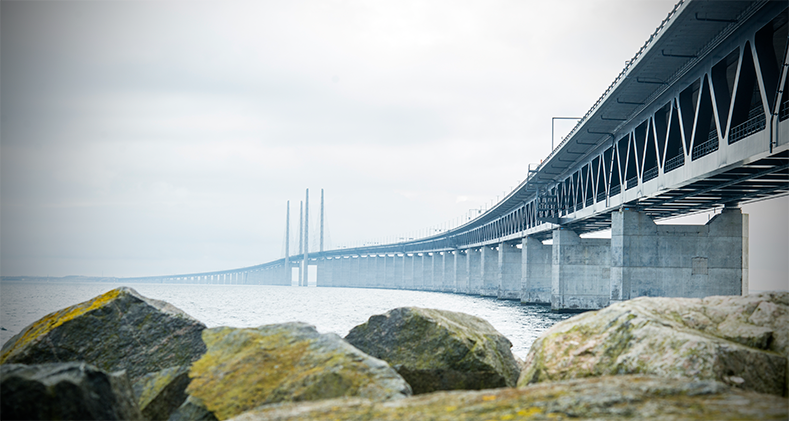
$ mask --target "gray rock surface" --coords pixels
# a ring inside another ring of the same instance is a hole
[[[188,396],[181,406],[174,411],[169,417],[168,421],[218,421],[212,412],[207,409],[202,401],[192,396]]]
[[[0,418],[6,420],[48,419],[95,420],[140,420],[144,419],[136,403],[127,377],[124,372],[107,373],[87,364],[71,362],[34,365],[8,364],[0,366]]]
[[[144,297],[131,288],[121,287],[85,302],[52,313],[28,326],[4,344],[0,353],[0,363],[37,364],[55,362],[84,361],[108,372],[126,370],[132,383],[145,374],[176,366],[188,365],[197,360],[205,351],[205,345],[200,338],[205,325],[168,303]]]
[[[520,370],[518,364],[511,351],[511,342],[486,321],[480,318],[459,312],[411,307],[392,309],[385,314],[372,316],[366,323],[353,328],[344,339],[364,352],[388,362],[393,367],[406,379],[416,394],[442,390],[475,389],[515,386]]]
[[[789,348],[789,292],[757,294],[746,296],[717,296],[700,299],[643,297],[612,305],[599,311],[585,313],[559,323],[541,335],[532,346],[518,385],[612,374],[649,374],[667,377],[686,377],[697,379],[717,380],[742,389],[787,396],[787,359]]]
[[[147,374],[138,379],[132,386],[137,403],[144,417],[151,420],[165,420],[170,418],[171,414],[183,404],[187,397],[185,390],[190,381],[188,374],[190,366],[178,366]]]
[[[361,399],[336,399],[316,402],[286,403],[261,407],[232,418],[233,421],[362,420],[390,421],[399,420],[467,421],[490,420],[699,420],[755,420],[762,419],[787,420],[789,401],[781,397],[739,390],[718,382],[646,376],[623,375],[599,377],[532,385],[524,388],[507,388],[479,391],[456,391],[425,394],[395,401],[377,402]]]

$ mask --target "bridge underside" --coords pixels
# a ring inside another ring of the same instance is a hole
[[[655,196],[641,199],[621,206],[643,212],[654,220],[658,220],[712,210],[725,206],[737,206],[741,204],[771,198],[789,193],[789,151],[785,150],[774,155],[691,183],[683,187],[664,192]],[[587,233],[612,228],[612,212],[610,211],[567,223],[562,225],[579,233]],[[552,233],[546,232],[535,236],[543,240],[551,238]]]

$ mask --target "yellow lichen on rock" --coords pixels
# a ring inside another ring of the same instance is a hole
[[[690,419],[713,420],[772,419],[787,419],[787,400],[776,396],[738,390],[718,382],[648,376],[618,375],[538,384],[519,389],[505,388],[495,390],[436,392],[383,403],[360,399],[338,399],[316,402],[286,403],[260,407],[235,417],[232,421],[275,420],[281,421],[320,420],[370,420],[385,421],[406,420],[463,421],[496,420],[595,419],[618,420],[685,420]]]
[[[0,354],[0,363],[36,364],[59,362],[80,361],[87,362],[107,372],[125,370],[133,383],[143,375],[170,367],[188,365],[199,358],[206,349],[199,335],[206,326],[168,303],[143,297],[132,288],[120,287],[87,301],[52,313],[31,324],[4,344]]]
[[[224,327],[204,330],[203,338],[208,350],[204,356],[193,364],[190,370],[191,382],[187,389],[188,394],[196,398],[219,419],[225,419],[264,404],[286,401],[303,401],[334,398],[344,396],[357,396],[380,400],[402,397],[410,394],[410,389],[405,381],[384,362],[364,354],[332,334],[320,334],[311,326],[299,322],[244,329]]]
[[[13,347],[9,347],[3,351],[0,357],[0,364],[4,364],[13,351],[35,340],[61,325],[77,317],[99,308],[117,298],[120,294],[124,292],[124,288],[116,288],[92,299],[88,301],[71,306],[49,314],[30,325],[17,335],[12,338],[8,342],[10,345],[13,341]]]

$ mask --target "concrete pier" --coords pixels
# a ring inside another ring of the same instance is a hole
[[[455,285],[455,292],[467,294],[469,291],[469,281],[467,261],[467,252],[464,250],[457,250],[454,254],[454,263]]]
[[[435,291],[441,291],[443,288],[443,257],[442,253],[437,252],[432,254],[431,265],[432,268],[431,273],[431,286],[428,290]]]
[[[395,254],[392,259],[393,271],[393,283],[392,288],[399,289],[404,289],[404,255],[400,254]]]
[[[630,209],[612,213],[611,270],[610,300],[616,302],[641,296],[702,297],[713,295],[743,295],[748,293],[748,215],[744,215],[739,208],[724,208],[721,214],[715,215],[706,225],[657,225],[645,214]]]
[[[467,249],[467,271],[469,280],[468,283],[468,289],[467,293],[473,295],[480,295],[482,288],[482,275],[481,260],[482,254],[480,249]]]
[[[454,264],[455,260],[454,253],[452,252],[444,252],[442,255],[442,265],[443,279],[442,287],[441,291],[446,292],[456,292],[455,283],[455,268]]]
[[[563,229],[553,230],[552,261],[552,283],[551,306],[552,310],[582,310],[599,309],[607,306],[610,298],[611,241],[607,239],[584,239],[571,230]]]
[[[532,237],[525,237],[522,241],[522,285],[521,302],[533,304],[545,304],[549,305],[551,301],[552,277],[552,246],[542,244],[542,242]]]
[[[481,296],[498,297],[498,283],[499,285],[498,275],[499,271],[498,252],[494,247],[481,247],[481,267],[482,287],[480,293]]]
[[[350,274],[348,283],[350,287],[359,287],[363,285],[359,282],[360,272],[361,256],[351,256],[349,264],[350,268]]]
[[[406,254],[403,259],[403,289],[414,289],[414,267],[416,259],[416,256],[412,254]]]
[[[316,286],[331,286],[331,278],[332,274],[331,267],[333,260],[331,259],[321,258],[316,261],[317,270],[316,279]]]
[[[517,248],[515,244],[505,243],[500,243],[498,250],[498,267],[497,276],[498,286],[497,299],[520,300],[521,294],[521,269],[522,263],[521,250]]]
[[[413,276],[413,289],[418,290],[424,289],[424,262],[426,253],[423,253],[414,255]]]
[[[433,281],[433,257],[431,253],[424,253],[422,261],[423,264],[422,269],[422,290],[431,290]]]

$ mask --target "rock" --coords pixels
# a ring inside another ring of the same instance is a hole
[[[187,398],[179,408],[171,414],[168,421],[218,421],[214,414],[207,409],[201,400],[192,396],[188,396]]]
[[[676,420],[700,419],[716,420],[788,419],[787,400],[780,397],[735,389],[714,381],[699,381],[684,379],[666,379],[657,377],[625,375],[599,377],[533,385],[519,389],[510,388],[490,390],[440,392],[380,403],[362,399],[335,399],[317,402],[280,404],[261,407],[232,418],[233,421],[272,420],[284,421],[309,420],[443,420],[449,421],[537,419]]]
[[[787,384],[787,352],[789,348],[789,293],[764,293],[747,296],[725,296],[700,299],[643,297],[612,305],[599,311],[586,313],[556,324],[534,342],[526,359],[526,365],[519,380],[518,385],[611,374],[649,374],[667,377],[690,377],[695,379],[716,380],[747,390],[786,396]]]
[[[190,366],[179,366],[165,369],[157,372],[144,375],[134,383],[133,390],[138,406],[146,419],[155,420],[165,420],[183,404],[187,397],[185,390],[190,381],[188,374]]]
[[[386,361],[410,384],[415,394],[432,392],[437,390],[480,389],[515,386],[520,372],[519,366],[510,349],[513,344],[485,320],[464,313],[412,307],[405,307],[392,310],[383,315],[376,315],[369,318],[368,322],[353,328],[344,339],[366,353]]]
[[[188,365],[197,360],[206,350],[200,335],[205,326],[182,311],[165,302],[144,297],[131,288],[121,287],[85,302],[52,313],[28,326],[4,344],[0,353],[0,363],[38,364],[52,362],[85,361],[107,372],[126,370],[131,381],[135,382],[142,375],[175,366]]]
[[[5,419],[63,419],[86,420],[143,420],[142,414],[137,406],[125,372],[120,372],[109,374],[85,363],[70,362],[34,365],[8,364],[0,366],[0,418]]]
[[[334,334],[319,334],[312,326],[301,323],[286,323],[243,329],[223,327],[208,329],[203,332],[203,338],[208,348],[206,354],[191,366],[190,374],[191,382],[186,392],[197,400],[193,403],[203,405],[219,419],[226,419],[263,404],[287,401],[302,401],[334,398],[344,396],[355,396],[376,400],[401,398],[412,394],[409,385],[385,362],[366,355]]]

